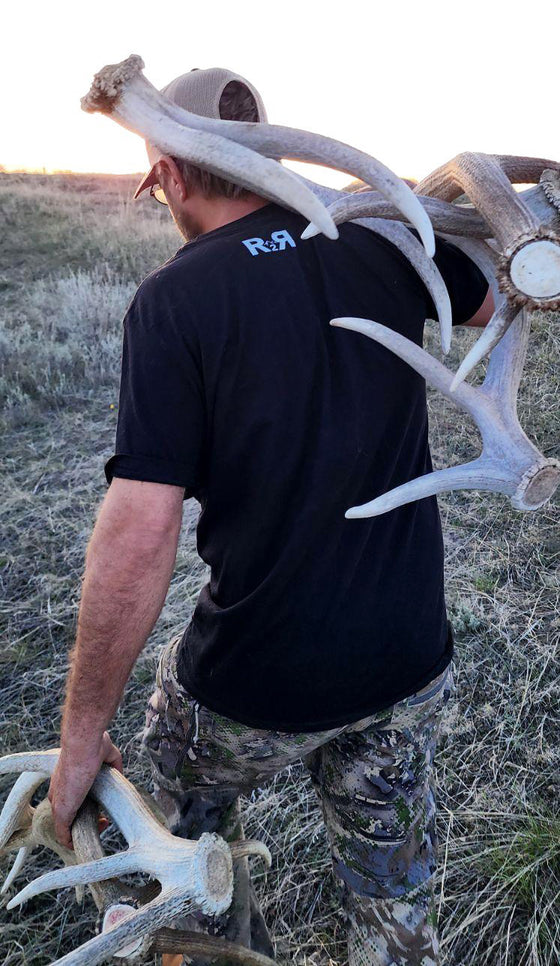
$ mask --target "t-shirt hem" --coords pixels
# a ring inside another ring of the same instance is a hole
[[[227,708],[223,706],[218,707],[187,671],[184,661],[178,656],[181,667],[179,676],[180,682],[187,692],[198,702],[215,713],[229,718],[237,723],[264,730],[269,730],[291,734],[320,732],[355,723],[369,716],[388,709],[397,703],[411,696],[426,686],[450,664],[454,654],[454,641],[450,626],[446,649],[435,665],[432,666],[416,684],[413,691],[407,689],[398,693],[387,703],[373,707],[369,706],[359,711],[332,718],[297,723],[257,718],[238,713],[237,709]]]

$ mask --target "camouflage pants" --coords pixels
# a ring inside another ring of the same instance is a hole
[[[204,831],[215,831],[229,841],[244,837],[238,797],[260,786],[287,765],[303,758],[320,800],[330,843],[334,871],[341,881],[343,906],[347,921],[349,966],[435,966],[440,963],[434,890],[437,850],[433,762],[442,714],[454,688],[451,664],[418,693],[358,722],[321,732],[292,734],[252,728],[208,710],[187,693],[176,678],[176,651],[180,638],[175,638],[163,651],[157,672],[156,689],[149,702],[143,741],[152,763],[156,797],[175,834],[195,839]],[[246,857],[235,864],[233,902],[227,911],[214,919],[194,912],[175,925],[222,936],[274,958],[274,949],[254,892]]]

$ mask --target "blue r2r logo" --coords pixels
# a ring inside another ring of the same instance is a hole
[[[257,237],[247,239],[242,242],[252,255],[256,255],[277,251],[283,251],[287,246],[296,247],[295,241],[287,230],[278,230],[271,233],[270,239],[264,239]]]

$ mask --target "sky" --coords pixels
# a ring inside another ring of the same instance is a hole
[[[104,116],[82,113],[79,98],[88,91],[94,73],[106,64],[119,62],[133,52],[142,55],[145,75],[157,88],[194,67],[225,66],[250,79],[262,95],[270,121],[328,135],[367,151],[404,177],[420,178],[462,150],[549,157],[560,161],[560,133],[556,100],[560,3],[540,0],[523,16],[514,15],[512,5],[501,0],[470,0],[468,6],[439,0],[341,3],[335,0],[328,6],[321,0],[230,0],[148,3],[143,0],[97,0],[93,5],[66,0],[28,0],[3,7],[0,46],[0,85],[3,121],[0,142],[0,163],[7,171],[19,168],[122,173],[147,169],[143,140]],[[315,166],[286,162],[310,178],[339,188],[348,183],[348,175]]]

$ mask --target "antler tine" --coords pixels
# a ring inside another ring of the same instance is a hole
[[[192,957],[200,956],[220,962],[232,962],[242,964],[246,966],[275,966],[274,960],[264,955],[232,942],[225,940],[211,937],[192,931],[187,931],[164,928],[158,931],[150,948],[150,952],[185,953]]]
[[[417,229],[429,255],[434,255],[435,245],[432,228],[428,217],[408,186],[383,164],[365,153],[336,140],[309,132],[262,122],[242,122],[203,117],[186,111],[159,93],[140,72],[144,65],[140,57],[133,55],[120,64],[106,66],[95,77],[91,90],[81,101],[85,111],[101,111],[155,144],[214,172],[306,214],[313,207],[307,194],[295,190],[288,170],[270,159],[286,158],[323,164],[363,178],[392,202]],[[320,218],[308,215],[329,238],[337,238],[336,227],[324,209],[315,202],[314,207]],[[239,156],[239,165],[233,164]]]
[[[31,847],[27,846],[21,846],[18,851],[12,866],[0,890],[0,894],[4,896],[23,868],[28,858],[32,851]]]
[[[491,490],[497,488],[493,485],[504,482],[503,477],[498,468],[489,460],[480,457],[473,461],[457,466],[435,471],[401,485],[362,505],[349,508],[344,515],[348,519],[362,519],[380,515],[405,504],[444,492],[459,489],[470,489]]]
[[[448,292],[439,270],[431,258],[427,257],[422,247],[413,234],[402,224],[377,218],[355,219],[356,223],[382,236],[396,245],[409,261],[428,289],[434,303],[439,324],[442,349],[445,354],[449,351],[452,331],[451,306]],[[341,193],[335,189],[317,184],[307,179],[301,178],[326,204],[332,203]],[[315,226],[309,225],[302,234],[302,238],[316,234]]]
[[[160,832],[161,826],[133,785],[129,782],[116,770],[103,766],[94,782],[91,791],[92,796],[103,805],[125,836],[129,845],[140,844],[147,834]],[[18,753],[0,758],[0,774],[4,773],[28,771],[44,773],[42,780],[52,774],[58,760],[59,748],[51,751]]]
[[[99,811],[97,804],[88,796],[80,808],[72,826],[72,840],[77,861],[82,865],[106,858],[100,838],[98,821]],[[135,902],[140,890],[125,884],[118,879],[111,878],[95,882],[90,881],[87,884],[100,914],[104,914],[109,907],[115,904],[121,904],[127,901]]]
[[[500,247],[501,254],[498,273],[499,286],[511,300],[520,306],[525,305],[550,309],[560,307],[560,234],[555,229],[543,224],[514,190],[501,164],[508,166],[504,158],[484,154],[462,153],[424,179],[415,189],[416,194],[431,195],[450,202],[464,191],[491,227]],[[509,167],[521,177],[520,159],[515,159]],[[534,170],[538,170],[538,159],[524,159],[533,162]],[[554,163],[541,161],[546,167]],[[529,171],[523,171],[524,178]]]
[[[0,850],[4,848],[14,831],[31,826],[33,811],[30,804],[33,794],[46,778],[46,774],[29,772],[20,774],[9,794],[0,813]]]
[[[475,488],[506,493],[510,498],[513,506],[521,510],[537,509],[549,500],[560,481],[560,461],[545,458],[525,435],[517,419],[515,391],[526,348],[529,325],[526,312],[521,312],[493,353],[500,351],[496,360],[492,360],[483,386],[475,387],[463,383],[452,393],[453,373],[422,348],[393,330],[370,320],[355,318],[339,318],[331,320],[331,324],[362,333],[389,349],[409,364],[433,386],[470,414],[475,421],[482,436],[483,450],[479,460],[446,470],[434,472],[407,483],[359,507],[353,507],[345,513],[347,517],[375,516],[417,499],[450,489]]]
[[[504,417],[510,419],[513,414],[517,425],[516,404],[518,390],[527,353],[530,328],[530,319],[526,310],[522,310],[517,315],[502,338],[490,355],[486,374],[483,385],[484,392],[494,399],[500,400]]]
[[[483,358],[488,355],[501,339],[512,323],[517,317],[520,310],[505,300],[494,312],[490,321],[483,329],[482,333],[466,355],[458,368],[450,388],[453,392],[463,381]]]
[[[7,905],[8,910],[15,908],[29,899],[46,891],[97,882],[115,877],[120,874],[127,874],[139,871],[140,853],[132,848],[122,852],[88,863],[70,866],[45,873],[34,880],[12,898]]]
[[[230,843],[230,850],[234,861],[250,855],[257,856],[263,859],[267,868],[270,868],[272,863],[272,857],[268,848],[265,844],[257,840],[243,839],[238,841],[234,841]]]
[[[493,291],[495,300],[495,310],[490,321],[463,360],[451,384],[451,390],[454,391],[484,356],[488,355],[503,337],[513,322],[519,316],[519,307],[507,301],[506,297],[497,289],[495,274],[497,256],[488,244],[474,239],[459,238],[452,241],[476,263],[486,277]],[[509,378],[515,371],[518,385],[525,356],[528,337],[528,328],[523,325],[521,338],[515,345],[524,347],[521,364],[514,367],[506,366],[504,370],[504,378]],[[491,368],[487,374],[486,387],[490,388],[491,373],[495,371],[500,354],[497,354]],[[512,343],[508,343],[511,349]]]

